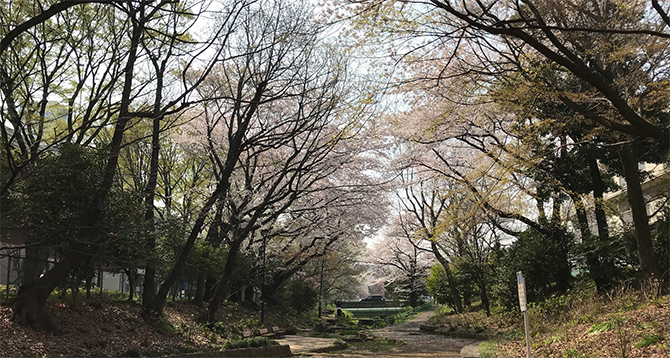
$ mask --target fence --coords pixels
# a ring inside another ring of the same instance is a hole
[[[6,255],[0,256],[0,287],[4,288],[5,298],[9,298],[11,287],[15,288],[21,285],[24,272],[24,266],[27,259],[17,254],[11,255]],[[92,281],[93,287],[99,287],[103,289],[100,291],[119,291],[123,293],[130,293],[130,287],[127,275],[120,268],[112,267],[99,267],[96,271]],[[51,268],[55,264],[55,260],[40,260],[45,271]],[[134,289],[137,296],[141,295],[141,285],[137,285]],[[83,286],[81,282],[79,286]]]

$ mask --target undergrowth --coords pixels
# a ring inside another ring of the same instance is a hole
[[[599,356],[598,352],[608,343],[611,356],[625,357],[640,354],[637,350],[648,349],[661,352],[659,357],[670,358],[670,346],[666,343],[670,338],[668,323],[654,322],[655,316],[645,316],[644,311],[635,311],[643,308],[653,306],[667,308],[670,303],[670,296],[661,296],[659,287],[651,284],[636,287],[630,282],[622,283],[606,295],[598,295],[594,284],[587,282],[582,282],[563,295],[551,298],[541,302],[529,304],[528,312],[533,356],[548,357],[585,358]],[[455,314],[449,309],[442,308],[429,320],[430,324],[441,326],[442,331],[451,331],[496,334],[500,339],[496,341],[488,341],[480,345],[480,353],[485,357],[497,358],[510,356],[508,346],[514,345],[515,351],[519,350],[519,345],[524,345],[523,316],[520,312],[503,312],[498,308],[494,308],[492,316],[488,318],[482,311]]]

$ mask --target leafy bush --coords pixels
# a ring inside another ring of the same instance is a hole
[[[287,284],[284,290],[283,299],[284,305],[297,314],[302,314],[312,312],[318,303],[318,292],[307,282],[300,280],[293,280]]]
[[[430,274],[426,281],[426,287],[428,292],[431,297],[435,298],[436,303],[441,304],[447,304],[453,302],[450,296],[451,294],[448,283],[445,269],[441,264],[437,263],[431,267]]]
[[[569,289],[573,281],[569,252],[570,246],[573,240],[569,234],[561,231],[557,237],[549,238],[533,229],[529,229],[519,235],[518,240],[503,251],[494,288],[494,295],[498,303],[507,310],[519,311],[518,296],[516,277],[516,272],[522,271],[526,282],[527,298],[528,302],[539,302],[563,293]]]

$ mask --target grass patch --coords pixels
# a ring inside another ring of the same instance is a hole
[[[498,343],[494,341],[481,341],[478,346],[479,352],[482,358],[502,358],[507,356],[498,350]]]
[[[578,350],[573,349],[569,349],[560,357],[565,358],[592,358],[592,355],[588,355],[583,353]]]
[[[636,348],[640,349],[651,345],[659,342],[663,340],[663,336],[659,334],[653,333],[655,334],[645,334],[642,339],[638,342],[635,344]]]
[[[606,322],[597,323],[593,325],[588,329],[586,333],[590,335],[595,335],[603,333],[611,330],[615,328],[615,326],[614,322],[610,321],[606,321]]]

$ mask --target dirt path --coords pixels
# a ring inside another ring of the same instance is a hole
[[[474,340],[451,338],[441,335],[423,333],[419,331],[419,324],[426,322],[433,312],[429,311],[420,314],[410,321],[380,329],[373,330],[372,334],[377,337],[390,339],[405,342],[405,345],[387,350],[375,352],[353,352],[350,354],[329,354],[328,357],[347,358],[367,358],[371,357],[386,358],[423,358],[431,357],[460,358],[460,350],[465,346],[476,342]]]

